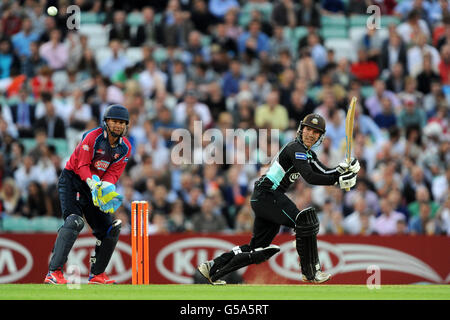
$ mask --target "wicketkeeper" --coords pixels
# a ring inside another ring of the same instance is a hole
[[[111,105],[105,111],[103,118],[103,126],[84,133],[81,141],[75,149],[60,176],[58,183],[58,189],[64,222],[58,233],[53,249],[49,265],[49,271],[44,282],[52,284],[63,284],[67,282],[63,274],[63,267],[66,262],[73,245],[84,225],[83,216],[93,231],[93,235],[97,238],[94,255],[91,260],[89,283],[96,284],[105,284],[116,283],[105,274],[105,270],[111,258],[119,238],[121,224],[121,220],[114,220],[112,215],[122,203],[123,198],[115,189],[115,184],[121,175],[126,165],[131,152],[131,144],[125,136],[128,130],[129,116],[128,110],[123,105]]]
[[[336,168],[328,168],[319,161],[317,155],[311,148],[316,145],[320,145],[324,137],[326,126],[325,121],[319,114],[309,114],[300,122],[296,138],[284,146],[273,160],[267,172],[256,183],[251,199],[251,205],[255,215],[254,225],[252,238],[249,244],[238,246],[212,260],[204,262],[198,266],[199,272],[212,284],[226,284],[221,278],[231,272],[251,264],[264,262],[279,251],[279,247],[271,243],[279,231],[280,225],[294,228],[296,236],[296,248],[299,256],[302,275],[302,280],[313,283],[322,283],[331,279],[331,274],[322,272],[317,249],[317,236],[319,229],[319,221],[314,208],[310,207],[300,211],[296,206],[285,194],[289,187],[293,183],[301,176],[310,185],[330,185],[339,184],[340,189],[351,188],[356,184],[356,175],[360,168],[359,161],[353,158],[349,165],[346,161],[341,162]]]

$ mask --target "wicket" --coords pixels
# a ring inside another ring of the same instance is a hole
[[[131,217],[132,227],[131,234],[132,256],[132,284],[149,284],[149,249],[148,226],[148,201],[133,201],[131,207]]]

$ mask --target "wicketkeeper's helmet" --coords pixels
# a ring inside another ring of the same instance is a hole
[[[117,137],[121,137],[125,135],[127,131],[129,122],[129,113],[126,107],[123,106],[118,104],[116,104],[109,106],[105,111],[103,117],[103,123],[104,129],[108,128],[106,121],[107,119],[111,119],[122,120],[126,122],[127,127],[121,135],[118,135],[112,132],[111,133],[112,136]]]

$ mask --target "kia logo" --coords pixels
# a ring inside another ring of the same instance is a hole
[[[183,283],[188,284],[193,282],[192,277],[194,274],[197,266],[201,263],[211,259],[223,253],[231,250],[236,245],[225,240],[210,238],[203,238],[190,238],[177,241],[163,248],[158,254],[156,258],[156,264],[157,268],[162,275],[168,279],[176,283]],[[246,268],[242,268],[239,272],[245,272]]]
[[[293,242],[289,241],[280,245],[280,253],[269,261],[270,267],[278,274],[283,277],[294,280],[301,280],[301,272],[298,255]],[[338,273],[344,263],[343,257],[339,247],[324,241],[317,241],[319,258],[324,270],[333,274]]]
[[[31,254],[25,247],[18,243],[14,241],[2,238],[0,238],[0,283],[10,283],[16,281],[20,279],[29,273],[33,265],[33,258]],[[4,276],[5,271],[6,269],[6,273]]]
[[[95,250],[96,238],[92,237],[85,237],[81,238],[78,238],[69,254],[66,267],[73,265],[79,267],[82,283],[87,283],[90,269],[90,265],[89,261],[90,257],[94,255]],[[125,282],[131,278],[131,269],[126,267],[125,261],[131,260],[131,255],[132,251],[130,245],[119,240],[109,263],[105,271],[112,278],[118,282]]]

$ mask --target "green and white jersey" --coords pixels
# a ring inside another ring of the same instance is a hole
[[[334,185],[338,180],[339,174],[335,168],[328,168],[319,161],[315,152],[307,148],[297,139],[295,139],[283,146],[283,147],[273,159],[267,172],[255,183],[255,187],[259,187],[279,191],[284,193],[300,176],[309,184],[314,185]]]

